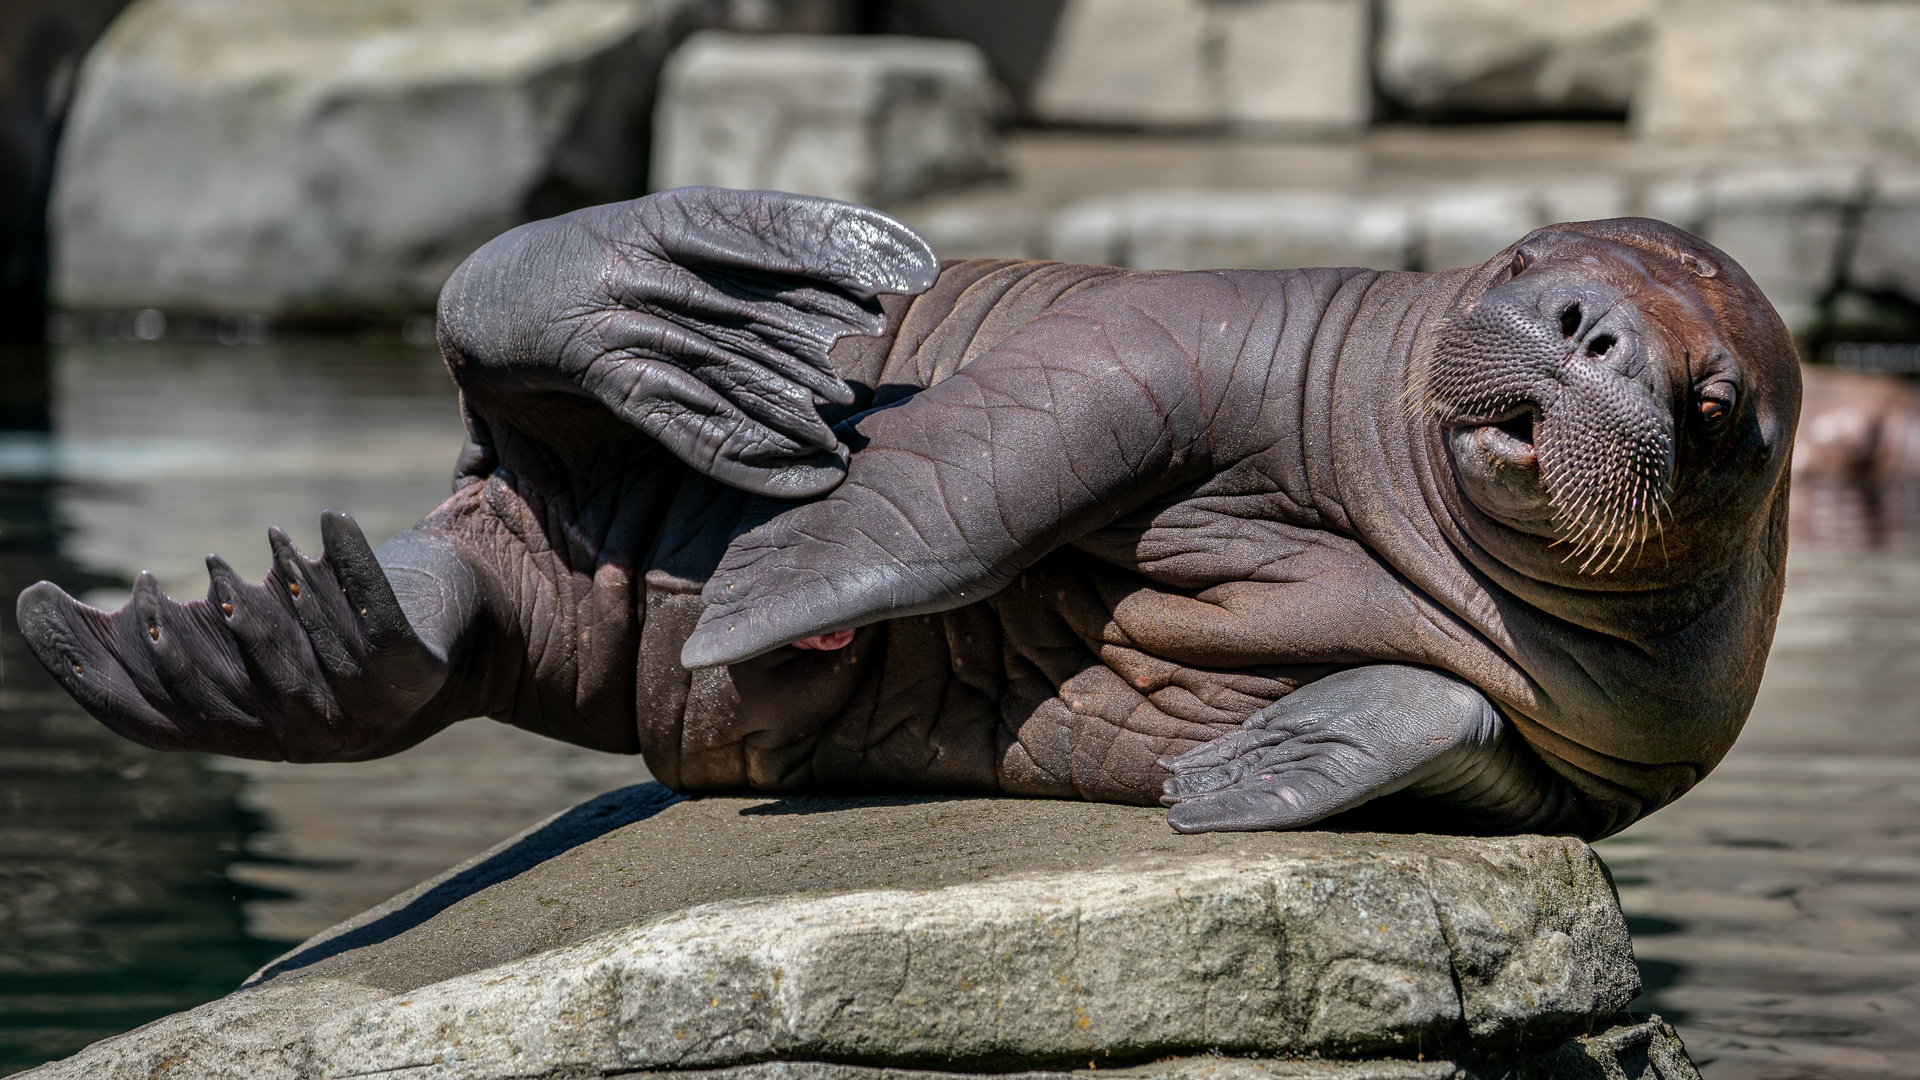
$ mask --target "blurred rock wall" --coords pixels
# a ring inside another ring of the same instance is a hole
[[[1626,112],[1644,70],[1656,0],[1382,0],[1374,74],[1388,103],[1417,116],[1510,117],[1549,114],[1619,115]]]
[[[1627,118],[1653,164],[1565,163],[1605,187],[1631,171],[1648,197],[1608,201],[1704,230],[1753,267],[1796,325],[1839,288],[1919,297],[1912,177],[1920,139],[1920,4],[1909,0],[977,0],[135,0],[83,66],[53,200],[55,299],[70,309],[237,313],[315,320],[385,317],[428,309],[445,274],[478,243],[519,222],[646,189],[690,180],[775,186],[888,203],[999,174],[994,116],[1082,131],[1252,139],[1350,137],[1377,119]],[[1204,188],[1185,200],[1136,197],[1045,230],[1067,248],[1157,250],[1264,263],[1339,247],[1380,248],[1373,262],[1441,266],[1480,255],[1493,232],[1527,222],[1489,162],[1483,182],[1458,169],[1384,210],[1352,191],[1321,203],[1363,206],[1352,214],[1214,199]],[[709,28],[953,38],[971,53],[821,40],[734,63],[688,54],[681,87],[660,110],[685,137],[649,162],[657,82],[669,52],[692,30]]]
[[[1667,0],[1654,18],[1648,69],[1635,100],[1632,120],[1637,131],[1652,139],[1690,144],[1743,143],[1775,146],[1850,144],[1920,152],[1920,4],[1907,0]]]
[[[691,185],[783,190],[864,203],[896,202],[999,173],[999,139],[995,129],[1001,94],[980,50],[966,43],[889,35],[737,34],[708,31],[675,52],[662,75],[652,174],[656,190]]]
[[[1371,111],[1366,60],[1370,20],[1367,0],[1067,0],[1030,100],[1031,114],[1043,121],[1134,126],[1225,128],[1267,132],[1351,133],[1365,126]]]
[[[59,160],[61,180],[53,202],[55,299],[66,307],[250,312],[313,319],[429,309],[445,275],[479,243],[524,220],[641,193],[645,181],[649,121],[658,67],[686,32],[724,21],[727,4],[703,0],[136,0],[88,57]]]

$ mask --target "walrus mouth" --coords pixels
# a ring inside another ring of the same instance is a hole
[[[1427,362],[1417,368],[1407,401],[1442,424],[1463,492],[1485,513],[1511,527],[1547,538],[1581,574],[1605,574],[1620,568],[1660,531],[1674,464],[1673,423],[1645,382],[1645,357],[1629,355],[1639,340],[1622,328],[1597,333],[1598,317],[1573,305],[1546,317],[1520,312],[1510,305],[1477,305],[1442,327]]]
[[[1502,467],[1529,469],[1537,467],[1538,461],[1535,445],[1538,415],[1533,409],[1526,409],[1509,418],[1476,426],[1475,439],[1480,450]]]

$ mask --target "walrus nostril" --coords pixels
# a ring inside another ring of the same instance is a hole
[[[1598,335],[1590,341],[1587,347],[1587,352],[1590,356],[1599,357],[1605,355],[1616,343],[1616,338],[1607,334]]]
[[[1578,304],[1571,304],[1560,313],[1560,328],[1563,336],[1571,338],[1577,333],[1583,320],[1582,310]]]

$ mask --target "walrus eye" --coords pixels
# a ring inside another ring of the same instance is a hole
[[[1699,412],[1703,422],[1709,428],[1716,428],[1731,414],[1732,402],[1731,392],[1721,388],[1714,388],[1717,392],[1703,393],[1698,405]]]
[[[1510,278],[1519,276],[1529,267],[1529,260],[1525,252],[1516,252],[1510,266]]]

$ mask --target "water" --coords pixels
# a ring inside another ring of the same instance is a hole
[[[1673,1018],[1708,1080],[1920,1076],[1920,557],[1911,551],[1861,550],[1797,540],[1782,617],[1759,698],[1744,733],[1722,765],[1684,799],[1596,846],[1613,869],[1649,990],[1641,1005]]]
[[[317,547],[317,513],[328,506],[352,512],[375,541],[410,524],[444,497],[462,432],[453,388],[432,350],[323,341],[267,345],[86,344],[56,347],[52,364],[52,434],[0,434],[0,705],[0,1075],[71,1053],[87,1043],[223,994],[287,945],[392,895],[563,807],[646,776],[638,760],[588,753],[482,720],[460,725],[404,755],[359,765],[291,766],[152,752],[111,734],[72,704],[40,669],[12,628],[12,595],[44,577],[95,603],[118,607],[135,572],[150,568],[173,596],[204,595],[203,555],[218,550],[250,577],[267,571],[266,525],[281,524],[309,551]]]
[[[357,765],[289,766],[150,752],[108,733],[59,694],[11,631],[11,601],[0,607],[0,1075],[70,1053],[86,1043],[222,994],[285,946],[399,892],[559,809],[646,776],[638,760],[585,752],[481,720],[461,724],[402,756]],[[1839,489],[1798,492],[1789,594],[1767,679],[1748,729],[1723,766],[1681,802],[1599,846],[1618,879],[1654,1007],[1675,1018],[1710,1080],[1920,1075],[1920,499]],[[97,602],[118,605],[134,572],[148,568],[178,597],[204,593],[203,554],[217,549],[249,576],[266,572],[265,525],[282,524],[302,545],[316,545],[319,509],[352,511],[375,540],[408,525],[442,498],[462,434],[452,388],[431,350],[332,342],[244,345],[63,345],[53,354],[53,435],[0,436],[0,597],[44,577]]]

